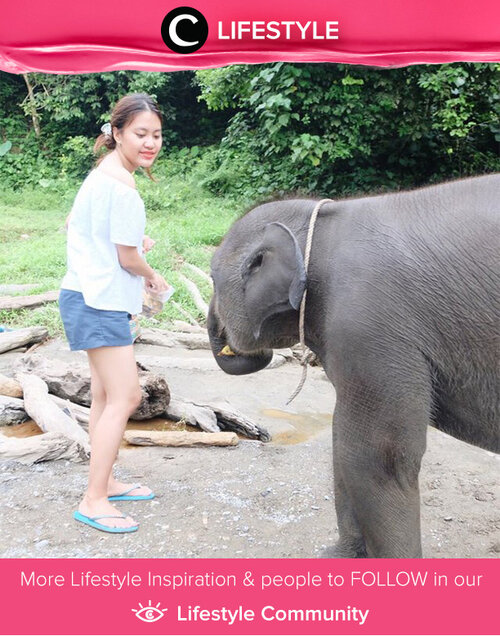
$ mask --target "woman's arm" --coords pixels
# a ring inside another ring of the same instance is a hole
[[[168,288],[168,285],[162,276],[153,269],[148,264],[139,254],[134,246],[117,245],[118,258],[121,266],[132,274],[144,277],[148,288],[157,293],[164,291]]]

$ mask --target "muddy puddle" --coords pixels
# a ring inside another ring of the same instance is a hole
[[[2,427],[1,432],[7,437],[11,437],[24,438],[36,435],[40,435],[43,432],[37,424],[33,420],[29,420],[22,423],[9,426]]]
[[[162,431],[160,432],[173,431],[200,432],[199,428],[186,424],[181,421],[174,421],[161,418],[153,418],[153,419],[141,421],[133,420],[129,420],[126,427],[126,430],[146,431]],[[123,439],[120,447],[125,448],[140,448],[140,446],[129,444]]]
[[[330,429],[332,417],[331,414],[295,414],[275,409],[263,409],[262,414],[267,417],[286,421],[291,427],[291,429],[273,434],[272,443],[280,445],[292,445],[302,443],[314,437],[326,429]]]

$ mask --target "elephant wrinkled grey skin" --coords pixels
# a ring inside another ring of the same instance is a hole
[[[305,343],[316,353],[337,393],[333,430],[334,490],[340,540],[327,556],[350,557],[421,557],[421,548],[418,474],[426,445],[426,429],[429,424],[462,440],[499,453],[499,339],[500,173],[399,193],[329,202],[322,206],[315,226],[307,282],[303,257],[308,227],[315,200],[282,200],[258,206],[233,224],[211,260],[214,292],[209,311],[208,324],[213,352],[220,367],[229,373],[249,373],[263,368],[270,360],[273,347],[288,347],[299,341],[299,306],[306,284]]]

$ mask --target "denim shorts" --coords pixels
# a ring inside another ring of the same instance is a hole
[[[71,350],[85,350],[108,346],[127,346],[133,343],[129,322],[130,316],[126,311],[115,311],[95,309],[85,304],[82,293],[65,289],[61,289],[59,297],[59,308],[65,331]]]

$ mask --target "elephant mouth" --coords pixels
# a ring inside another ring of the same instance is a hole
[[[228,335],[226,329],[221,332],[221,338],[226,343],[224,348],[226,353],[230,355],[249,356],[258,356],[270,349],[278,349],[291,347],[297,343],[298,339],[292,336],[288,333],[274,334],[271,341],[265,340],[262,335],[256,338],[246,333],[240,334],[237,332],[232,332]],[[224,351],[219,351],[220,354],[225,355]]]
[[[242,352],[239,347],[233,345],[233,338],[229,343],[226,335],[225,330],[219,321],[211,305],[208,315],[207,326],[210,343],[215,360],[220,368],[227,373],[233,375],[241,375],[255,372],[260,370],[267,366],[271,360],[273,355],[272,349],[262,349],[256,350],[255,346],[250,353]]]

